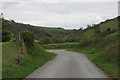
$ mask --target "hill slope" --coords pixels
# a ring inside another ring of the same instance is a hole
[[[61,28],[55,28],[43,27],[35,26],[27,24],[17,23],[16,22],[3,19],[2,22],[2,28],[5,29],[12,31],[14,34],[17,34],[21,31],[30,31],[34,33],[36,37],[36,38],[49,37],[59,36],[62,37],[68,35],[69,31],[65,30]]]
[[[120,68],[120,66],[118,66],[118,56],[119,58],[118,51],[118,39],[120,28],[119,30],[118,25],[119,21],[117,16],[116,18],[109,20],[104,21],[106,22],[101,22],[101,23],[86,29],[85,32],[80,40],[79,44],[79,48],[77,49],[73,49],[73,51],[77,51],[79,52],[86,53],[86,54],[90,60],[91,60],[106,73],[109,77],[114,78],[118,78],[119,74],[118,76],[118,68]]]

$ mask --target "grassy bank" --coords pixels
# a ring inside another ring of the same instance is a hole
[[[102,49],[97,50],[99,49],[85,49],[71,48],[73,49],[68,49],[66,50],[72,51],[84,53],[93,63],[97,66],[108,76],[112,78],[118,78],[118,62],[117,61],[109,60],[104,57],[104,55],[100,54],[104,52],[104,50]]]
[[[30,49],[28,48],[26,49],[27,53],[26,55],[26,59],[24,59],[22,60],[24,61],[19,64],[17,64],[15,59],[19,56],[23,58],[24,58],[20,51],[20,45],[18,43],[14,42],[5,42],[7,43],[3,43],[2,46],[3,47],[2,50],[3,48],[2,54],[3,52],[2,56],[2,60],[3,58],[2,63],[3,74],[2,77],[5,78],[23,78],[30,74],[31,73],[36,69],[44,64],[48,61],[52,59],[57,55],[53,53],[46,52],[36,43],[34,43],[34,50],[30,51]]]

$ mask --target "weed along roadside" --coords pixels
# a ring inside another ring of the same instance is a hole
[[[50,60],[52,60],[56,55],[56,54],[48,52],[47,52],[44,50],[42,48],[38,43],[34,42],[30,36],[30,33],[32,36],[32,33],[27,32],[23,32],[21,36],[21,37],[23,40],[18,42],[4,42],[2,43],[3,51],[2,50],[3,55],[2,60],[3,58],[2,62],[3,60],[2,65],[3,66],[2,69],[3,70],[2,72],[3,74],[2,73],[2,78],[23,78],[25,77],[41,66],[43,65]],[[22,36],[23,36],[25,37],[22,38]],[[29,40],[24,40],[26,39],[27,39]],[[31,40],[30,42],[28,41]],[[29,34],[29,38],[28,36]]]

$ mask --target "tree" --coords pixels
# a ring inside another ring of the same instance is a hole
[[[5,30],[2,30],[2,41],[5,42],[10,41],[14,35],[11,31],[7,30],[3,29]]]
[[[33,33],[28,31],[24,31],[20,33],[21,35],[21,37],[26,44],[27,46],[32,47],[33,46],[34,38],[35,38]]]
[[[3,15],[5,14],[1,13],[0,18],[4,19]]]
[[[82,31],[83,29],[83,27],[79,28],[79,31]]]
[[[108,33],[110,31],[112,30],[109,28],[107,28]]]
[[[40,39],[40,44],[50,44],[51,42],[50,38],[49,37],[45,37]]]
[[[87,29],[90,29],[91,27],[92,26],[88,24],[87,27]]]
[[[68,35],[64,37],[64,41],[67,42],[73,42],[73,38],[69,35]]]

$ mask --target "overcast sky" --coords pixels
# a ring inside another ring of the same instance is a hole
[[[84,28],[89,24],[95,24],[105,20],[109,18],[110,19],[115,17],[118,16],[118,1],[120,0],[19,0],[5,0],[3,1],[2,2],[2,12],[4,13],[4,17],[7,19],[11,19],[22,23],[36,25],[40,26],[55,27],[61,27],[67,29],[79,29],[80,27],[84,27]]]

